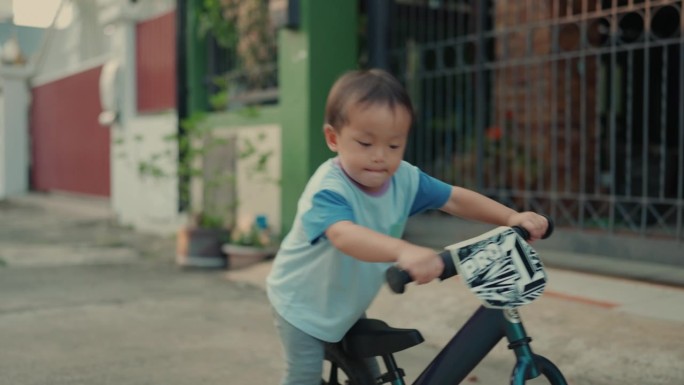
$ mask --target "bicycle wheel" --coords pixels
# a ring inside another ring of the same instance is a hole
[[[338,344],[327,344],[325,351],[325,361],[324,363],[322,385],[374,385],[375,381],[368,368],[362,359],[351,357],[344,353]]]

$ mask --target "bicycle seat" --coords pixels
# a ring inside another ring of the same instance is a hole
[[[357,321],[347,333],[341,342],[343,349],[351,355],[359,357],[370,357],[381,356],[397,352],[417,345],[424,341],[423,337],[418,330],[393,328],[381,320],[364,318]]]

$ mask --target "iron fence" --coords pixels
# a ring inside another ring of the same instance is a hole
[[[389,30],[386,64],[404,82],[416,105],[417,119],[407,158],[437,178],[475,189],[519,209],[534,209],[551,214],[561,226],[614,233],[684,239],[684,77],[681,1],[615,0],[611,1],[567,0],[486,1],[446,0],[388,0]]]
[[[224,108],[231,109],[248,105],[262,105],[278,103],[278,79],[276,49],[272,50],[273,59],[246,69],[240,62],[233,50],[220,47],[214,44],[208,52],[209,57],[207,75],[205,82],[211,96],[224,95],[226,104]]]

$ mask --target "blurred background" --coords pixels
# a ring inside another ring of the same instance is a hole
[[[31,193],[67,194],[104,201],[121,224],[165,235],[191,222],[231,229],[252,228],[259,217],[276,237],[286,232],[294,215],[297,197],[316,166],[330,155],[320,134],[325,96],[334,79],[348,69],[378,67],[387,69],[406,85],[418,112],[406,158],[437,178],[477,190],[519,210],[535,210],[551,215],[564,235],[548,242],[554,249],[586,253],[612,261],[635,260],[684,267],[679,248],[684,237],[684,158],[682,1],[628,0],[599,1],[549,0],[530,2],[443,0],[314,1],[310,0],[34,0],[0,0],[0,199]],[[454,223],[444,231],[452,232],[461,225]]]

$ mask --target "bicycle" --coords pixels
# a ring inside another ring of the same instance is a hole
[[[517,308],[532,301],[540,296],[546,283],[546,276],[537,254],[525,240],[529,238],[529,233],[522,227],[501,227],[482,235],[448,247],[439,254],[445,265],[441,280],[460,274],[467,285],[480,299],[483,303],[415,380],[414,385],[460,384],[504,336],[517,359],[509,381],[513,385],[522,385],[528,380],[543,376],[553,385],[568,385],[558,366],[545,357],[534,353]],[[417,345],[425,340],[418,330],[393,328],[380,320],[363,318],[351,328],[340,342],[326,345],[325,358],[330,369],[327,377],[321,384],[335,385],[340,384],[341,373],[346,377],[344,384],[355,385],[385,384],[404,385],[404,370],[398,367],[393,354]],[[402,293],[411,279],[407,272],[391,266],[386,275],[388,284],[394,293]],[[372,374],[364,359],[381,357],[386,371],[376,376]],[[549,219],[549,227],[543,238],[550,236],[553,230],[553,224]]]

